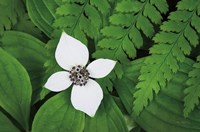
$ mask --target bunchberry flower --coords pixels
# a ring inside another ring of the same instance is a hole
[[[56,49],[55,56],[57,62],[59,66],[63,68],[66,71],[60,71],[55,73],[50,76],[45,85],[46,88],[52,91],[57,92],[62,91],[66,89],[71,85],[73,85],[71,95],[71,101],[74,108],[83,112],[87,114],[92,117],[94,116],[103,98],[103,92],[100,86],[93,78],[102,78],[106,76],[111,72],[114,67],[116,63],[117,62],[109,59],[98,59],[92,62],[87,66],[85,65],[88,63],[89,57],[89,53],[87,47],[78,40],[68,35],[64,32],[63,32],[59,42]]]

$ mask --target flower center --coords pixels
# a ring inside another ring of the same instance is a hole
[[[77,66],[73,66],[71,70],[69,71],[70,73],[69,79],[70,77],[70,79],[73,83],[73,84],[77,85],[82,86],[86,84],[89,78],[89,73],[87,69],[86,68],[79,65]]]

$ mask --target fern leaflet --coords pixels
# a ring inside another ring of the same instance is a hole
[[[196,21],[200,21],[200,13],[199,15],[200,1],[198,0],[182,0],[177,4],[178,10],[170,14],[169,21],[162,23],[161,30],[153,39],[157,44],[150,48],[150,53],[153,54],[144,61],[146,65],[141,68],[141,74],[139,77],[139,82],[136,86],[138,90],[134,95],[135,98],[133,110],[137,115],[148,105],[148,101],[152,101],[154,93],[158,95],[160,88],[166,86],[166,81],[168,81],[172,78],[173,74],[179,70],[178,62],[182,62],[185,60],[185,56],[190,54],[192,47],[195,47],[198,43],[199,36],[196,34],[199,33],[199,23]]]
[[[184,99],[184,107],[185,105],[184,112],[184,116],[187,117],[188,117],[189,113],[192,112],[192,111],[195,107],[196,106],[199,104],[200,92],[200,80],[199,82],[200,78],[200,56],[198,56],[197,60],[198,62],[193,65],[193,69],[190,73],[189,71],[189,77],[190,77],[187,82],[186,82],[188,86],[185,90],[184,92],[186,95]]]

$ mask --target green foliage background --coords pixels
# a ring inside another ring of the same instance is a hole
[[[200,109],[199,105],[200,89],[200,47],[199,43],[200,31],[200,0],[87,0],[1,0],[0,3],[0,132],[10,132],[27,131],[39,132],[43,131],[54,132],[112,132],[142,132],[146,131],[155,132],[200,132]],[[105,78],[97,80],[101,86],[104,92],[104,98],[94,118],[91,118],[83,113],[74,109],[69,101],[71,90],[69,89],[60,93],[53,93],[44,88],[43,85],[51,74],[61,69],[57,64],[54,57],[55,49],[61,34],[63,30],[89,47],[90,53],[90,61],[99,58],[109,58],[118,61],[117,65],[111,74]]]

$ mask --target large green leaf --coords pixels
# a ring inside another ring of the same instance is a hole
[[[19,131],[7,117],[0,111],[0,131],[5,132],[19,132]]]
[[[42,80],[44,72],[45,71],[43,66],[46,60],[46,50],[44,47],[44,43],[43,43],[37,39],[25,33],[14,31],[6,31],[0,40],[0,47],[12,55],[25,67],[29,74],[31,81],[33,89],[32,101],[33,103],[39,100],[40,90],[41,92],[42,86]]]
[[[31,19],[38,28],[43,31],[46,35],[50,37],[53,30],[53,26],[52,25],[55,18],[55,10],[57,6],[56,2],[53,0],[27,0],[27,5],[28,13]]]
[[[84,131],[87,132],[122,132],[127,132],[128,130],[126,126],[126,124],[123,116],[121,112],[118,107],[114,101],[111,97],[107,95],[108,96],[104,96],[104,101],[103,99],[102,103],[99,108],[94,118],[91,118],[87,116],[86,119],[85,127]]]
[[[36,115],[33,123],[32,130],[34,132],[82,132],[84,127],[84,122],[85,118],[84,113],[81,112],[74,109],[72,105],[71,106],[70,95],[71,91],[69,90],[65,90],[67,91],[58,94],[47,101],[39,110]]]
[[[200,112],[199,107],[195,109],[188,118],[184,118],[183,114],[184,102],[183,104],[184,93],[184,89],[186,86],[185,82],[187,79],[187,74],[191,69],[194,62],[188,59],[183,63],[180,64],[180,69],[178,73],[176,73],[172,80],[168,84],[167,86],[162,88],[159,94],[154,97],[154,99],[144,111],[138,116],[131,112],[132,110],[134,98],[132,96],[135,91],[135,87],[138,82],[138,77],[140,73],[140,69],[144,64],[144,58],[132,62],[125,71],[125,75],[122,80],[117,80],[115,85],[118,93],[120,97],[128,112],[133,115],[134,118],[139,125],[146,130],[152,132],[158,131],[167,132],[200,132]]]
[[[31,88],[31,83],[28,74],[23,66],[13,57],[4,51],[0,47],[0,77],[1,75],[0,84],[0,106],[16,119],[21,125],[24,129],[28,130],[29,114],[30,110],[31,96],[32,91]]]

